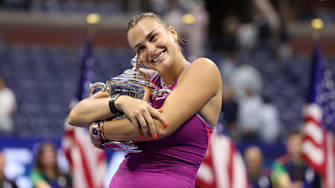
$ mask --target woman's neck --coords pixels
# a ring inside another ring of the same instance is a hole
[[[173,67],[172,65],[169,70],[162,74],[160,74],[160,75],[163,80],[165,84],[169,85],[173,85],[178,79],[185,69],[188,63],[190,63],[184,58],[182,58],[173,63]]]

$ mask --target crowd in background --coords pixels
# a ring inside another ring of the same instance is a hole
[[[335,3],[327,1],[327,5],[315,6],[315,2],[309,1],[282,2],[253,0],[232,2],[224,1],[220,3],[215,1],[189,0],[151,0],[131,2],[123,1],[53,0],[0,0],[0,8],[10,10],[22,10],[43,13],[61,13],[76,12],[84,14],[94,11],[106,16],[115,15],[125,15],[140,11],[154,11],[162,14],[169,23],[174,26],[187,39],[185,45],[186,53],[190,59],[209,54],[221,54],[219,59],[215,62],[220,68],[224,83],[222,117],[223,132],[238,142],[282,143],[286,146],[286,154],[278,158],[265,160],[261,148],[255,145],[245,149],[244,157],[248,171],[249,180],[253,187],[300,187],[305,184],[314,187],[320,187],[320,180],[318,175],[306,165],[301,156],[301,145],[302,139],[301,124],[290,125],[292,130],[284,130],[289,125],[284,125],[278,107],[264,93],[265,88],[262,74],[251,62],[250,54],[260,49],[268,54],[276,62],[280,62],[293,55],[290,46],[290,35],[287,29],[287,24],[308,22],[311,18],[320,17],[327,23],[335,23]],[[57,167],[56,149],[52,144],[44,143],[36,156],[35,166],[31,174],[32,184],[36,187],[71,187],[71,176],[63,172]],[[6,81],[0,74],[0,134],[5,135],[12,135],[15,127],[14,115],[17,109],[16,94],[6,86]],[[0,185],[9,185],[16,188],[15,182],[5,177],[4,170],[6,162],[5,156],[0,154]],[[303,5],[306,8],[296,8]]]

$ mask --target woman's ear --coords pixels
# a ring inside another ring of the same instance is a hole
[[[169,26],[169,30],[173,36],[175,41],[177,41],[178,37],[177,31],[176,30],[173,26]]]

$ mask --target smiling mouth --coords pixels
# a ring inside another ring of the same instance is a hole
[[[161,61],[161,59],[162,61],[165,56],[166,52],[166,50],[163,50],[163,51],[159,53],[158,57],[155,58],[151,60],[152,63],[156,63]]]

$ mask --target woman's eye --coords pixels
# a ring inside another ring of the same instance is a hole
[[[154,35],[150,35],[152,36],[148,39],[152,42],[156,40],[156,36],[158,35],[155,34]]]
[[[137,54],[141,53],[143,51],[144,47],[139,47],[137,50]]]

